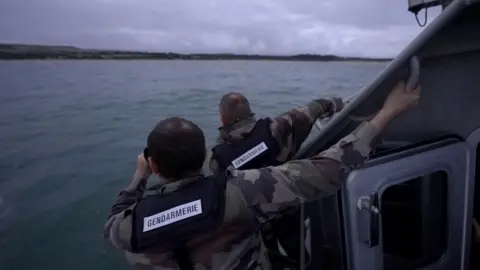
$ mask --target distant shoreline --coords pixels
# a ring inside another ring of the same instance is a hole
[[[291,61],[340,62],[388,62],[393,59],[387,58],[374,58],[352,57],[345,57],[333,55],[303,54],[283,56],[275,55],[252,55],[244,54],[212,53],[183,54],[168,52],[143,52],[129,51],[107,50],[93,50],[67,46],[24,45],[22,44],[0,44],[0,60],[258,60],[281,61]]]

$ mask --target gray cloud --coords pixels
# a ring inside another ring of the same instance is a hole
[[[394,1],[376,0],[187,0],[31,0],[27,1],[11,0],[0,0],[0,42],[10,42],[72,45],[89,48],[192,52],[270,53],[281,54],[304,53],[336,54],[350,56],[390,57],[395,55],[422,30],[417,24],[413,15],[407,11],[407,0]],[[439,12],[438,8],[429,11],[430,22]]]

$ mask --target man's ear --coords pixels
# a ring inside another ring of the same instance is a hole
[[[222,113],[219,114],[220,118],[220,122],[222,126],[225,126],[225,122],[224,117],[222,114]]]
[[[154,174],[158,174],[159,173],[158,166],[153,161],[151,157],[148,157],[148,162],[151,169]]]

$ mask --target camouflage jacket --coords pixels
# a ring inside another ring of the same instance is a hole
[[[333,193],[337,191],[348,173],[354,168],[362,164],[370,152],[373,139],[378,135],[377,129],[367,121],[353,132],[328,149],[309,159],[290,161],[279,166],[251,170],[237,171],[233,170],[227,180],[226,197],[226,209],[222,225],[211,235],[200,235],[188,244],[191,255],[190,260],[195,263],[194,269],[271,269],[270,262],[262,239],[257,226],[264,221],[251,210],[253,205],[269,218],[275,218],[284,209],[308,200],[314,200]],[[114,246],[123,250],[130,250],[130,239],[132,231],[132,209],[142,195],[145,184],[141,184],[133,191],[122,191],[113,206],[109,217],[104,229],[105,236]],[[177,269],[176,263],[172,261],[170,253],[157,252],[153,249],[143,254],[135,254],[125,251],[128,260],[136,269],[156,269],[160,270]],[[165,185],[166,191],[181,187],[189,179],[184,179]]]
[[[290,160],[297,152],[302,144],[308,136],[316,119],[324,115],[328,115],[332,109],[331,101],[323,99],[320,99],[309,102],[306,106],[293,109],[272,119],[270,128],[273,136],[278,143],[281,149],[276,159],[280,164]],[[222,128],[216,141],[216,145],[225,143],[229,140],[239,140],[243,139],[242,134],[249,133],[254,127],[257,120],[253,117],[238,122],[232,125]],[[209,159],[209,169],[212,174],[218,172],[218,164],[210,152]]]

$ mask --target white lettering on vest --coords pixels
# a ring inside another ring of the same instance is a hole
[[[237,169],[248,162],[267,150],[268,150],[268,148],[264,142],[262,142],[256,146],[246,152],[234,160],[232,162],[232,166],[233,165],[235,169]]]
[[[197,215],[202,214],[202,204],[200,199],[195,201],[191,202],[174,207],[151,216],[145,217],[144,220],[143,232],[145,232],[165,226]]]

